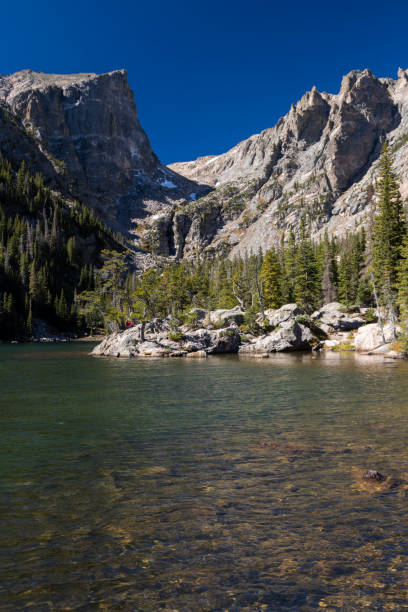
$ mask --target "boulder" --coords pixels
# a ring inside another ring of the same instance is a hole
[[[378,482],[382,482],[385,478],[379,471],[375,470],[368,470],[363,474],[363,479],[370,480],[374,480]]]
[[[203,350],[198,350],[200,351],[191,352],[186,354],[186,358],[194,358],[198,359],[207,358],[207,353]]]
[[[340,344],[341,343],[337,340],[333,339],[328,339],[330,340],[326,340],[324,343],[325,348],[333,349],[339,346]]]
[[[306,314],[304,310],[296,304],[292,304],[287,304],[278,309],[268,309],[264,311],[264,312],[268,325],[274,328],[280,325],[285,322],[290,320],[294,321],[298,315]],[[262,318],[258,316],[257,321],[260,324],[262,324]]]
[[[284,323],[272,332],[258,338],[254,341],[240,347],[239,354],[262,354],[276,352],[299,351],[310,351],[313,347],[319,343],[319,340],[308,327],[297,322],[289,320]]]
[[[169,319],[155,319],[145,324],[142,340],[142,323],[127,330],[111,334],[95,347],[91,354],[95,355],[121,357],[179,357],[191,353],[206,352],[204,354],[237,352],[240,344],[240,336],[236,327],[231,327],[215,330],[209,330],[203,328],[185,333],[175,333],[170,324]]]
[[[242,324],[244,320],[244,313],[238,305],[234,309],[220,309],[208,312],[208,321],[212,324],[221,324],[225,327],[234,323],[238,325]]]
[[[244,320],[245,313],[238,306],[232,309],[219,309],[214,311],[210,311],[199,308],[194,308],[189,311],[189,318],[191,322],[185,324],[182,328],[183,331],[187,331],[193,327],[208,327],[218,326],[227,327],[231,325],[241,325]]]
[[[381,331],[380,325],[377,322],[360,327],[354,339],[355,349],[360,352],[369,352],[374,351],[385,344],[392,342],[394,339],[392,333],[392,329],[391,325],[387,324],[383,327],[385,342]]]
[[[314,312],[311,316],[312,319],[317,322],[322,329],[327,332],[336,331],[351,331],[365,325],[365,320],[357,314],[345,313],[344,310],[344,306],[338,302],[332,302],[325,305],[319,310]]]

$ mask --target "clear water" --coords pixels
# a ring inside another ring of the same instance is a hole
[[[258,361],[241,360],[232,355],[204,360],[120,360],[89,357],[90,344],[0,346],[0,426],[0,610],[176,610],[180,611],[245,610],[402,610],[408,606],[408,364],[371,358],[294,356]],[[390,486],[362,486],[361,471],[371,468],[395,477]]]

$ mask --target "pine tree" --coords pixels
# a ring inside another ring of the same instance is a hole
[[[259,275],[262,285],[262,292],[265,308],[279,308],[283,303],[281,288],[281,269],[278,257],[275,251],[269,249],[266,253]]]
[[[404,233],[404,216],[398,181],[392,169],[393,160],[388,145],[385,143],[380,160],[379,176],[376,187],[376,193],[378,198],[377,207],[377,214],[374,220],[373,232],[374,236],[372,251],[373,276],[381,305],[385,306],[390,323],[394,325],[396,318],[396,294],[395,289],[400,251]]]
[[[398,304],[400,311],[400,319],[402,332],[400,338],[402,351],[406,354],[408,354],[408,234],[405,234],[401,250],[401,256],[398,265],[397,275],[398,297]]]
[[[28,314],[25,326],[26,330],[25,330],[28,337],[31,337],[33,332],[32,317],[32,311],[31,302],[30,302]]]
[[[321,296],[320,282],[317,263],[316,255],[311,241],[307,239],[305,226],[303,221],[300,228],[301,239],[296,252],[296,269],[295,296],[296,302],[306,308],[314,310],[319,304]]]
[[[74,260],[75,256],[76,248],[75,236],[72,236],[68,239],[67,244],[67,249],[68,259],[71,264]]]
[[[327,233],[325,233],[324,239],[320,249],[321,254],[320,256],[321,260],[320,262],[322,285],[322,295],[323,303],[326,304],[335,301],[337,297],[337,264],[335,256],[335,247],[329,240]]]
[[[297,271],[296,267],[297,249],[294,232],[291,230],[287,247],[284,251],[284,265],[285,263],[284,273],[282,276],[282,285],[283,303],[293,303],[295,300],[295,290]]]

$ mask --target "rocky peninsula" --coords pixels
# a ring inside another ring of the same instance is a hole
[[[257,317],[259,335],[244,333],[243,324],[245,313],[238,307],[212,311],[195,308],[189,312],[191,323],[181,325],[170,317],[139,323],[128,329],[110,334],[92,350],[92,355],[129,358],[138,357],[172,357],[205,358],[210,354],[236,353],[242,356],[268,358],[272,353],[303,351],[352,351],[395,358],[399,356],[393,344],[392,331],[389,325],[382,326],[377,322],[370,322],[372,315],[367,308],[355,308],[349,312],[340,302],[331,302],[309,316],[298,304],[287,304],[278,309],[268,309]]]

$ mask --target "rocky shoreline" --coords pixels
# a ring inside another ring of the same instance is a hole
[[[393,345],[390,325],[385,325],[382,330],[378,323],[369,321],[368,308],[358,308],[348,311],[339,302],[331,302],[309,316],[298,304],[287,304],[278,309],[270,309],[256,317],[259,333],[255,335],[247,332],[244,325],[245,313],[238,307],[227,310],[208,311],[195,308],[189,314],[192,323],[180,325],[170,317],[162,319],[158,318],[106,336],[93,350],[91,354],[97,356],[132,358],[137,357],[146,358],[171,357],[204,358],[212,354],[236,353],[241,356],[267,358],[274,353],[304,351],[355,351],[359,353],[394,358],[401,357]]]

